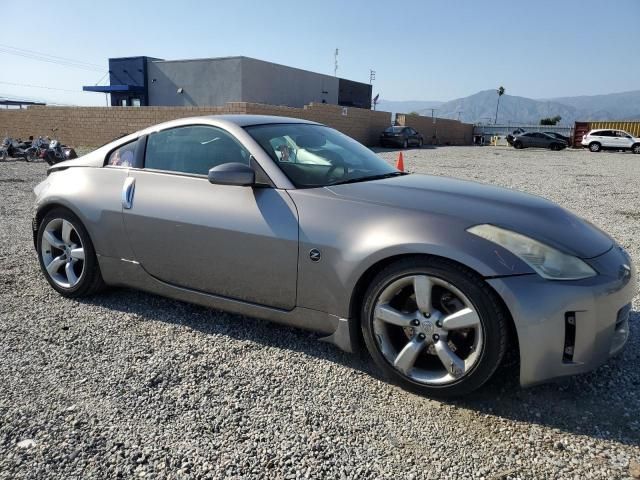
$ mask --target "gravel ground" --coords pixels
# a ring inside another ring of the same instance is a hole
[[[128,290],[114,289],[94,298],[71,302],[54,293],[40,274],[30,236],[32,189],[44,176],[45,164],[0,163],[0,364],[0,478],[234,478],[519,478],[640,478],[640,301],[635,299],[630,342],[624,353],[593,373],[521,391],[515,380],[504,375],[463,401],[441,402],[417,396],[381,381],[364,356],[349,355],[319,341],[309,333]],[[478,180],[543,195],[580,214],[611,233],[640,264],[640,246],[636,236],[640,226],[640,156],[614,153],[591,154],[580,151],[554,152],[485,147],[448,147],[404,152],[408,170]],[[386,150],[381,155],[394,161],[398,152]]]

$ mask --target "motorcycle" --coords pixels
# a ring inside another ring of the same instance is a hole
[[[50,139],[40,136],[35,140],[33,141],[31,145],[26,151],[26,161],[33,162],[39,159],[44,159],[45,154],[49,147]]]
[[[77,154],[74,148],[61,144],[58,140],[54,139],[50,141],[47,149],[44,152],[43,157],[46,162],[51,166],[58,163],[68,160],[78,158]]]
[[[26,150],[31,146],[31,142],[24,142],[20,140],[21,139],[16,140],[10,137],[5,137],[0,148],[0,160],[5,160],[10,157],[13,158],[21,158],[27,160]]]

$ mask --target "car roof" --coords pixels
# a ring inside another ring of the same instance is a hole
[[[295,118],[279,116],[265,115],[229,114],[214,115],[187,117],[180,118],[153,125],[131,135],[125,138],[138,136],[142,134],[146,134],[165,129],[182,126],[197,124],[207,124],[220,127],[241,127],[270,124],[298,124],[323,125],[316,122]]]
[[[268,115],[232,114],[234,115],[212,115],[204,117],[213,120],[229,122],[242,127],[256,125],[287,123],[314,124],[318,124],[317,122],[296,118],[280,116]]]

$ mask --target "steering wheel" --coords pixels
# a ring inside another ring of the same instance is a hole
[[[345,177],[348,172],[348,167],[346,163],[342,157],[338,153],[329,151],[325,151],[321,153],[325,158],[331,162],[331,166],[327,171],[325,175],[325,180],[329,183],[332,178],[334,173],[338,168],[342,168],[342,173],[339,178]]]

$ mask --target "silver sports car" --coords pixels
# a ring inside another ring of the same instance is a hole
[[[462,395],[479,387],[492,376],[509,350],[519,357],[521,385],[529,385],[593,369],[621,350],[627,339],[630,303],[637,290],[636,272],[627,253],[604,232],[554,204],[536,196],[460,180],[399,172],[364,146],[333,129],[309,121],[267,116],[215,116],[182,119],[158,125],[116,140],[83,157],[50,167],[47,178],[35,188],[34,241],[44,276],[55,290],[68,298],[93,294],[106,285],[129,286],[172,298],[309,329],[348,352],[363,344],[386,375],[400,385],[429,395]]]

